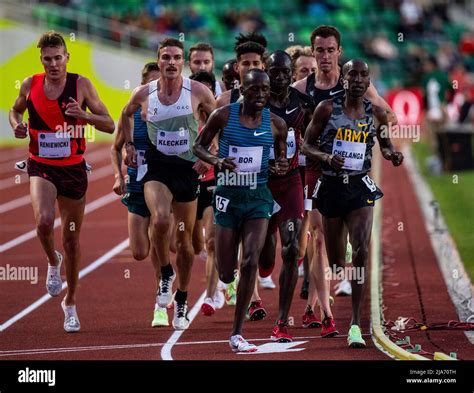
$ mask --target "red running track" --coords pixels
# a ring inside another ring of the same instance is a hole
[[[385,360],[390,359],[375,347],[370,337],[369,300],[367,295],[364,307],[363,331],[369,347],[363,350],[351,350],[347,348],[346,339],[350,318],[350,298],[336,298],[334,313],[341,336],[329,339],[320,338],[318,329],[303,329],[300,324],[305,302],[298,297],[301,279],[298,283],[290,315],[294,317],[295,325],[289,329],[295,340],[291,346],[271,343],[269,338],[277,313],[278,290],[260,290],[268,315],[264,321],[244,323],[244,336],[267,351],[255,354],[235,355],[230,351],[227,340],[231,329],[234,308],[226,306],[211,317],[206,317],[198,312],[189,329],[178,336],[172,328],[150,328],[155,292],[154,275],[150,260],[138,262],[132,259],[129,249],[124,249],[88,275],[80,280],[78,292],[78,313],[82,326],[81,333],[67,335],[62,329],[63,315],[60,305],[64,292],[56,298],[50,298],[43,304],[4,330],[0,346],[0,360],[91,359],[107,359],[124,360],[172,358],[178,360],[230,360],[234,359],[283,360]],[[45,287],[46,261],[38,240],[34,237],[1,254],[1,265],[39,267],[39,280],[36,285],[25,281],[2,281],[2,301],[0,309],[0,323],[4,323],[46,294]],[[83,269],[127,239],[126,208],[116,199],[85,216],[81,237]],[[27,205],[0,215],[2,221],[1,244],[35,228],[31,207]],[[204,262],[197,257],[194,261],[192,284],[189,291],[190,310],[205,290]],[[90,183],[87,198],[89,203],[111,192],[114,177],[110,175]],[[402,238],[392,236],[384,226],[383,235],[386,248],[386,236],[393,248],[395,256],[404,259],[405,248]],[[27,185],[2,190],[2,203],[27,194]],[[398,300],[388,292],[385,284],[386,305],[395,313],[406,310],[404,300]],[[109,150],[101,146],[95,151],[103,154],[96,167],[107,166]],[[386,195],[384,204],[391,206],[390,215],[400,211],[389,202],[391,185],[382,184]],[[389,179],[405,182],[406,178],[401,171],[390,170]],[[416,298],[416,289],[408,285],[402,292],[403,296]],[[401,276],[411,273],[399,262]],[[417,232],[423,226],[420,215],[416,219]],[[59,246],[59,228],[56,228],[55,238]],[[273,278],[276,283],[279,260]],[[170,309],[169,314],[171,323],[172,313]],[[438,345],[444,344],[439,338]],[[438,280],[437,286],[444,284]]]

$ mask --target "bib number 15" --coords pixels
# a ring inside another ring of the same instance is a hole
[[[225,212],[227,211],[228,203],[229,205],[230,200],[222,197],[220,196],[216,196],[216,208],[218,211]]]

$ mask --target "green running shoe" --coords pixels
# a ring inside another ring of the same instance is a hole
[[[347,341],[350,348],[365,348],[366,346],[365,340],[362,337],[361,331],[358,325],[351,325],[350,329],[348,333]]]
[[[235,275],[234,281],[233,281],[229,284],[225,290],[225,296],[226,304],[230,306],[235,306],[236,304],[236,298],[238,282],[239,277],[237,272]]]
[[[152,323],[152,327],[169,326],[168,316],[166,308],[158,307],[154,312],[154,317]]]
[[[350,242],[348,240],[347,242],[346,250],[345,261],[347,263],[352,263],[352,246]]]

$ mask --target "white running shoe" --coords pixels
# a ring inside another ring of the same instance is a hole
[[[298,268],[298,277],[304,277],[304,264],[302,263]]]
[[[189,326],[190,323],[187,316],[188,312],[187,301],[183,303],[175,301],[174,302],[174,316],[172,324],[173,326],[176,330],[186,330]]]
[[[276,287],[276,286],[271,277],[271,275],[263,278],[259,276],[258,275],[259,282],[261,287],[265,289],[275,289]]]
[[[46,288],[49,294],[53,297],[58,296],[62,289],[62,282],[60,272],[61,265],[63,260],[62,254],[55,250],[56,257],[57,255],[58,262],[57,266],[51,266],[48,262],[48,267],[46,283]]]
[[[230,337],[229,344],[233,352],[241,352],[248,353],[255,352],[257,351],[257,347],[253,344],[251,344],[244,339],[241,335],[234,335]]]
[[[166,307],[173,302],[173,296],[172,287],[174,282],[176,278],[176,274],[173,270],[173,275],[165,279],[161,278],[159,285],[159,293],[157,297],[157,302],[160,307]]]
[[[212,299],[216,309],[220,309],[224,306],[225,302],[225,297],[222,291],[218,289],[217,288]]]
[[[66,306],[65,302],[65,298],[61,303],[62,308],[64,312],[65,317],[64,324],[64,330],[69,333],[74,332],[78,332],[80,329],[80,322],[77,314],[76,307],[75,305],[71,306]]]
[[[351,284],[348,280],[344,279],[337,284],[335,286],[335,295],[338,296],[350,296],[352,293],[352,289]]]

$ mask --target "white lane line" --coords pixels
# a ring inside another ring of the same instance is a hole
[[[177,342],[181,336],[186,330],[175,330],[174,332],[162,348],[161,353],[162,360],[173,360],[171,353],[173,347]],[[189,313],[188,312],[188,316],[190,323],[190,325],[197,315],[206,296],[206,291],[204,291]]]
[[[115,200],[119,199],[119,196],[112,192],[95,200],[88,204],[86,204],[84,215],[90,213]],[[23,243],[27,241],[36,237],[36,229],[34,229],[9,241],[5,243],[0,245],[0,254]],[[60,219],[59,217],[54,220],[54,229],[60,225]]]
[[[0,214],[10,211],[23,206],[27,205],[31,203],[31,199],[29,193],[28,195],[18,198],[0,205]],[[109,165],[100,168],[95,171],[94,169],[89,177],[89,183],[93,182],[113,174],[113,168]]]
[[[114,350],[126,349],[147,348],[161,347],[167,344],[160,341],[160,343],[123,344],[102,345],[74,347],[52,348],[44,348],[0,351],[0,357],[15,356],[23,356],[30,355],[59,353],[76,352],[91,351]],[[194,341],[184,342],[179,342],[174,345],[178,346],[221,344],[228,343],[227,339],[223,340]],[[296,340],[318,340],[323,338],[319,335],[316,336],[292,337]],[[257,338],[249,340],[252,342],[270,342],[270,338]],[[348,335],[339,335],[335,338],[346,338]],[[363,334],[363,336],[370,337],[370,334]]]
[[[129,237],[90,264],[79,272],[79,280],[99,267],[128,247],[129,243]],[[49,294],[46,294],[24,309],[5,322],[0,326],[0,331],[3,331],[18,321],[38,308],[43,304],[52,298]],[[62,287],[62,291],[67,287],[67,283],[63,282]]]

